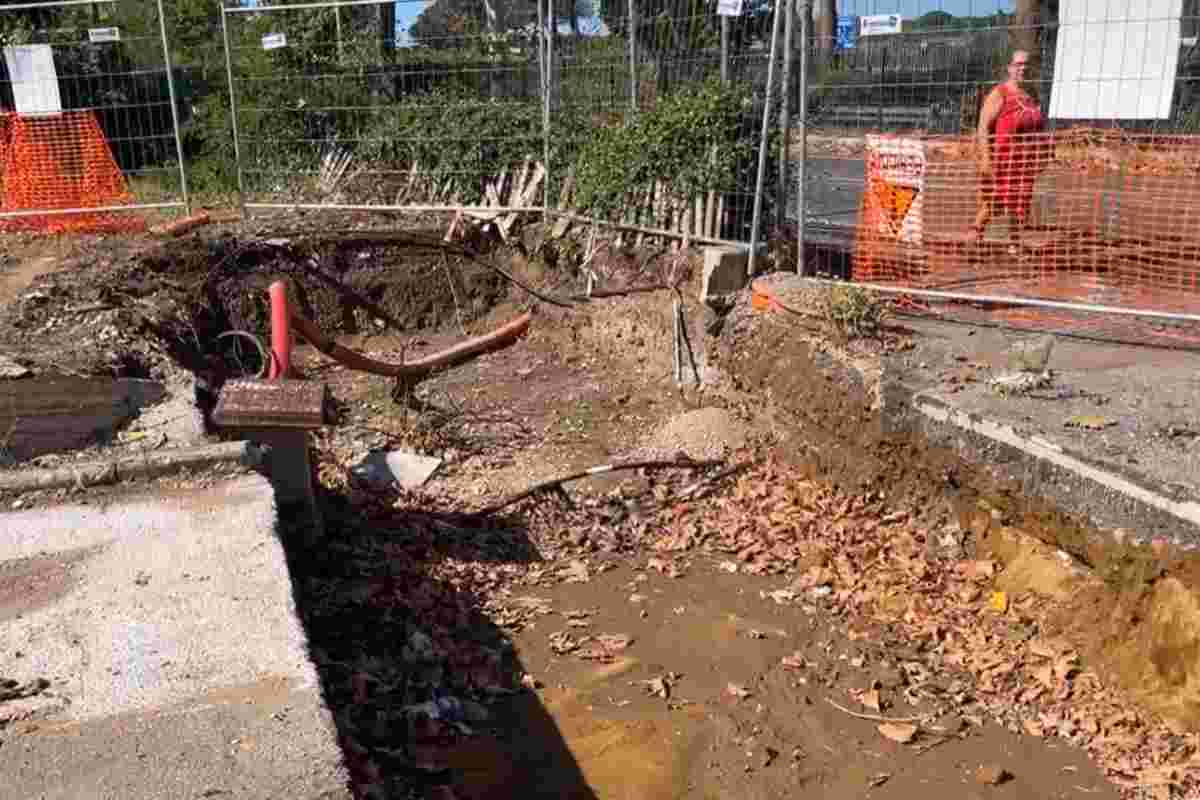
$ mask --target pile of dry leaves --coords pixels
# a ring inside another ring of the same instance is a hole
[[[778,576],[788,582],[765,598],[840,620],[849,640],[876,643],[880,661],[894,664],[901,678],[887,684],[871,683],[852,698],[864,709],[886,713],[881,734],[898,741],[917,739],[918,749],[947,733],[928,721],[948,715],[979,726],[989,719],[1030,736],[1058,737],[1085,748],[1126,796],[1165,799],[1200,792],[1200,736],[1172,729],[1144,712],[1082,662],[1071,642],[1043,634],[1050,601],[1035,596],[1009,597],[992,589],[1001,564],[969,558],[964,534],[956,528],[927,531],[905,512],[893,512],[874,497],[854,496],[804,478],[768,457],[734,475],[716,469],[706,476],[680,472],[645,476],[603,497],[535,497],[514,508],[508,522],[473,519],[463,513],[414,511],[419,498],[373,493],[351,485],[340,471],[324,474],[324,483],[351,502],[356,522],[347,528],[339,560],[355,566],[362,587],[353,603],[387,613],[375,626],[397,641],[395,619],[404,618],[401,658],[387,666],[377,659],[335,667],[353,700],[346,712],[355,731],[389,729],[373,697],[406,687],[391,707],[396,715],[445,694],[479,704],[530,683],[512,657],[508,636],[540,617],[557,615],[566,620],[550,638],[554,652],[602,662],[615,659],[632,641],[624,634],[590,632],[591,609],[563,612],[528,594],[531,588],[585,581],[631,557],[648,557],[647,567],[670,577],[685,575],[693,558],[711,560],[726,572]],[[783,667],[804,671],[808,664],[800,653],[784,661]],[[359,744],[377,762],[387,746]],[[922,711],[911,718],[901,717],[903,706]],[[411,678],[420,661],[424,684]],[[361,720],[362,708],[373,708],[368,722]]]
[[[1133,797],[1147,790],[1153,798],[1189,795],[1200,789],[1200,736],[1173,729],[1137,710],[1132,701],[1083,664],[1071,642],[1041,635],[1040,623],[1048,618],[1049,600],[1032,596],[1013,599],[989,589],[1000,566],[994,562],[964,559],[961,531],[934,532],[918,528],[906,513],[890,513],[878,503],[802,479],[781,465],[770,462],[745,473],[734,488],[715,502],[678,506],[665,512],[653,548],[677,570],[686,554],[698,552],[720,559],[722,569],[760,575],[783,575],[791,579],[786,588],[768,594],[777,602],[811,604],[846,621],[851,638],[868,635],[855,629],[879,625],[901,635],[916,658],[902,662],[911,703],[928,694],[918,691],[931,672],[962,671],[973,677],[971,690],[950,694],[935,690],[943,712],[952,711],[968,722],[991,718],[1030,736],[1062,738],[1087,750],[1113,782]],[[872,696],[862,704],[879,708],[880,699]]]

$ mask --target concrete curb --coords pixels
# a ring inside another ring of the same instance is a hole
[[[1071,479],[1055,479],[1049,474],[1037,475],[1041,484],[1062,483],[1072,497],[1059,498],[1073,510],[1113,517],[1123,525],[1153,524],[1171,530],[1171,537],[1181,544],[1196,542],[1200,537],[1200,503],[1187,499],[1175,499],[1141,476],[1124,474],[1039,436],[1023,433],[1012,426],[963,411],[931,395],[919,393],[911,397],[911,407],[929,423],[959,431],[1016,453],[1020,457],[1032,459]],[[984,459],[984,463],[999,463],[1007,459]],[[1068,484],[1076,484],[1073,491]]]
[[[154,478],[188,469],[201,470],[224,464],[255,468],[261,467],[264,462],[264,452],[260,446],[248,441],[235,441],[200,447],[160,452],[147,452],[115,459],[84,462],[53,469],[24,469],[0,473],[0,492],[14,493],[64,488],[108,485],[136,478]]]

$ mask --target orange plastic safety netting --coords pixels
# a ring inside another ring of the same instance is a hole
[[[70,111],[49,116],[27,116],[10,113],[0,115],[0,214],[21,214],[17,216],[0,216],[0,230],[33,230],[51,233],[63,232],[132,231],[144,227],[144,221],[126,213],[97,212],[41,214],[29,212],[51,212],[127,205],[134,199],[93,113],[85,111]]]
[[[1088,130],[1070,130],[1015,138],[1004,153],[993,153],[983,170],[976,143],[967,137],[866,136],[864,183],[851,276],[860,282],[981,295],[1039,299],[1200,315],[1200,137],[1140,135]],[[1014,322],[1058,321],[1067,327],[1084,325],[1080,316],[1030,308],[995,308],[991,317]]]

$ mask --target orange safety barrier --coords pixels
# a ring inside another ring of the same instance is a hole
[[[0,213],[50,211],[118,206],[131,203],[133,198],[94,114],[86,111],[70,111],[49,116],[26,116],[10,113],[0,115]],[[144,227],[144,221],[128,214],[99,212],[71,214],[36,214],[0,218],[0,230],[35,230],[49,233],[68,232],[118,232],[138,230]]]
[[[865,138],[865,178],[852,267],[852,279],[863,283],[1195,314],[1200,310],[1200,137],[1144,135],[1073,130],[1027,135],[1010,143],[1010,162],[1000,162],[994,155],[991,176],[981,175],[976,143],[969,137],[871,135]],[[1058,312],[1009,310],[1000,316],[1047,318]]]

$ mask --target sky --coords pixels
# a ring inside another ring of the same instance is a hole
[[[397,2],[397,44],[403,46],[410,42],[407,30],[420,14],[429,4],[428,2],[406,2]]]
[[[931,11],[940,10],[958,16],[980,16],[999,12],[1012,12],[1013,0],[839,0],[838,6],[840,14],[876,14],[899,13],[907,17],[915,17]],[[429,3],[422,0],[397,2],[397,26],[399,30],[398,39],[401,44],[408,43],[407,30]]]
[[[911,18],[936,10],[941,10],[957,16],[977,16],[991,14],[999,11],[1012,12],[1012,0],[839,0],[839,13],[853,15],[898,13]],[[409,42],[407,30],[429,4],[428,0],[405,0],[396,3],[397,13],[398,44],[403,46]],[[244,5],[254,5],[256,0],[241,0]]]
[[[838,7],[841,14],[875,14],[898,13],[911,18],[933,11],[941,10],[956,16],[979,16],[992,14],[998,11],[1012,12],[1013,0],[839,0]]]

